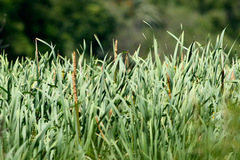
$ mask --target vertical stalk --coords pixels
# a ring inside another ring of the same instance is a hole
[[[235,77],[234,70],[232,71],[231,80],[235,80]]]
[[[118,41],[116,39],[115,44],[114,57],[114,61],[116,61],[117,57],[118,45]]]
[[[115,43],[114,56],[114,62],[116,63],[117,56],[117,52],[118,48],[117,49],[118,45],[118,41],[116,39]],[[116,84],[116,81],[117,69],[116,67],[114,74],[114,81]]]
[[[115,44],[114,53],[114,62],[116,63],[117,58],[118,44],[118,40],[115,40]],[[117,66],[114,73],[114,82],[116,83],[117,70]],[[109,114],[111,117],[112,113],[112,109],[110,109]]]
[[[57,74],[55,69],[54,68],[53,80],[54,83],[56,79],[56,74]]]
[[[73,86],[73,92],[74,96],[75,108],[76,117],[77,125],[77,132],[79,140],[80,140],[80,126],[79,115],[78,100],[77,96],[76,81],[76,54],[77,53],[73,52],[73,66],[74,70],[72,74]]]
[[[95,116],[95,119],[97,123],[98,128],[101,134],[103,139],[105,139],[105,137],[101,129],[97,116]]]

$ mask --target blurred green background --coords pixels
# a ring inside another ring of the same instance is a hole
[[[169,31],[178,37],[182,33],[181,24],[185,33],[185,45],[189,46],[193,39],[205,45],[209,36],[214,42],[217,36],[226,26],[225,44],[229,46],[236,40],[240,32],[240,0],[143,0],[34,0],[0,0],[0,19],[2,24],[0,25],[0,50],[4,49],[10,59],[14,59],[18,56],[26,56],[33,57],[35,45],[34,40],[37,37],[50,43],[51,42],[56,45],[56,51],[62,55],[69,56],[74,50],[79,49],[85,38],[88,47],[92,41],[94,54],[99,56],[100,58],[104,56],[100,51],[96,41],[93,35],[97,34],[106,52],[112,53],[113,38],[119,41],[119,52],[127,51],[128,49],[132,54],[138,47],[142,43],[141,55],[144,56],[152,40],[152,30],[142,21],[144,20],[152,26],[160,47],[160,52],[166,55],[171,54],[177,42],[166,32]],[[236,51],[239,51],[240,40],[238,39],[235,47]],[[41,52],[49,50],[42,45]],[[143,34],[148,38],[144,38]]]

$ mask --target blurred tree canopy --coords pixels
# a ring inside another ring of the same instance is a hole
[[[16,58],[16,56],[34,56],[34,39],[37,37],[49,42],[53,42],[60,54],[65,55],[69,54],[77,48],[79,48],[79,44],[82,44],[84,38],[88,44],[92,41],[95,42],[93,34],[97,34],[103,44],[106,44],[114,30],[115,26],[115,22],[114,17],[110,15],[104,7],[102,2],[95,0],[39,0],[35,1],[29,0],[18,0],[14,1],[4,0],[0,0],[0,15],[7,14],[7,21],[2,35],[5,42],[11,46],[6,49],[9,54],[12,58]]]
[[[6,20],[6,15],[4,15],[1,26],[0,27],[0,36],[1,38],[1,34],[3,30]],[[5,46],[3,43],[3,39],[0,39],[0,50],[5,49],[7,47],[9,46],[5,44]]]
[[[112,48],[112,39],[118,39],[119,43],[119,52],[129,50],[132,52],[137,48],[139,44],[142,44],[143,52],[147,50],[151,43],[152,38],[151,36],[152,32],[149,26],[143,23],[143,19],[154,27],[153,28],[160,45],[160,50],[166,54],[170,54],[176,43],[174,39],[165,32],[169,31],[176,35],[180,35],[182,31],[180,24],[182,24],[185,34],[186,45],[189,45],[194,39],[202,43],[206,42],[208,37],[215,37],[226,27],[225,43],[231,45],[240,33],[240,11],[239,13],[240,4],[240,0],[221,0],[217,1],[213,0],[122,0],[40,0],[33,1],[29,0],[17,0],[13,1],[5,0],[0,0],[0,20],[4,19],[4,15],[7,15],[5,27],[0,34],[0,40],[3,39],[5,44],[10,44],[6,51],[13,59],[17,56],[34,56],[34,39],[37,37],[49,42],[53,42],[61,55],[68,55],[80,45],[85,38],[88,46],[93,42],[93,46],[97,45],[93,35],[97,34],[102,44],[107,51]],[[93,47],[94,53],[98,53],[97,47]],[[240,39],[235,47],[239,48]]]

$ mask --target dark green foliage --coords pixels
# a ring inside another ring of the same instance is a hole
[[[109,37],[115,28],[115,22],[113,16],[110,15],[104,6],[101,1],[95,0],[86,1],[84,0],[70,0],[66,1],[62,0],[53,0],[33,1],[29,0],[9,1],[4,0],[0,2],[0,18],[5,12],[7,15],[7,21],[5,31],[3,35],[5,40],[11,45],[6,51],[16,55],[8,55],[12,58],[16,58],[16,56],[33,56],[34,50],[33,44],[36,37],[44,39],[57,45],[60,54],[64,55],[68,55],[72,53],[72,51],[79,47],[79,46],[84,38],[89,45],[90,41],[94,41],[94,37],[93,34],[97,34],[104,44],[108,41],[109,43]],[[94,49],[94,53],[98,52]],[[95,41],[93,45],[95,46]]]
[[[8,45],[5,44],[4,46],[3,41],[3,39],[1,39],[3,37],[2,34],[3,29],[6,21],[6,16],[5,14],[1,24],[0,24],[0,54],[4,48],[5,49]]]
[[[175,43],[166,32],[168,30],[176,35],[181,33],[180,24],[182,24],[183,28],[188,31],[185,35],[186,43],[191,44],[193,40],[201,41],[203,45],[207,43],[205,35],[211,32],[210,38],[216,37],[226,26],[227,30],[225,37],[226,44],[232,44],[240,32],[239,26],[240,16],[239,8],[240,6],[240,1],[236,0],[221,0],[217,1],[211,0],[135,0],[40,0],[42,1],[20,0],[13,1],[5,0],[0,0],[0,20],[4,16],[2,15],[7,14],[7,21],[6,26],[1,36],[5,43],[10,45],[6,51],[9,57],[14,59],[18,56],[33,56],[34,50],[33,44],[36,37],[52,42],[57,45],[58,51],[61,55],[68,55],[82,43],[82,39],[86,39],[88,45],[92,40],[95,47],[97,43],[92,35],[97,34],[104,48],[109,51],[111,47],[110,42],[114,39],[119,39],[119,51],[124,51],[129,50],[132,52],[137,48],[139,44],[142,44],[142,51],[140,55],[145,57],[152,40],[150,34],[149,27],[142,23],[143,19],[153,26],[157,37],[161,43],[160,50],[168,54],[172,53],[174,48]],[[93,54],[99,54],[99,48],[94,47]],[[44,48],[41,52],[45,52],[48,48]],[[238,51],[239,46],[237,44],[235,48]],[[144,32],[145,38],[140,34]],[[99,56],[104,57],[101,53]],[[240,40],[236,42],[239,44]],[[146,39],[148,43],[145,43]]]

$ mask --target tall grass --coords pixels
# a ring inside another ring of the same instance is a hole
[[[55,54],[54,47],[39,39],[40,42],[45,43],[51,48],[51,52],[43,54],[38,53],[38,57],[34,60],[28,59],[18,59],[13,63],[8,61],[6,55],[0,55],[0,159],[97,159],[128,159],[132,160],[141,159],[172,159],[170,160],[201,159],[213,160],[220,159],[237,159],[240,155],[239,100],[240,96],[239,79],[239,61],[236,57],[230,64],[229,57],[230,52],[224,51],[223,38],[224,30],[213,45],[210,40],[204,46],[195,41],[188,47],[184,47],[184,33],[179,37],[172,35],[178,41],[173,55],[169,57],[165,56],[164,61],[160,61],[157,40],[153,38],[153,44],[146,59],[139,57],[140,47],[133,55],[124,53],[117,53],[117,42],[114,50],[115,54],[114,62],[106,57],[102,60],[96,59],[91,54],[89,63],[83,58],[86,51],[84,46],[82,53],[77,52],[79,57],[76,66],[68,59]],[[75,110],[77,116],[81,113],[79,118],[72,113],[76,105],[80,108]],[[79,135],[81,140],[76,141]]]

